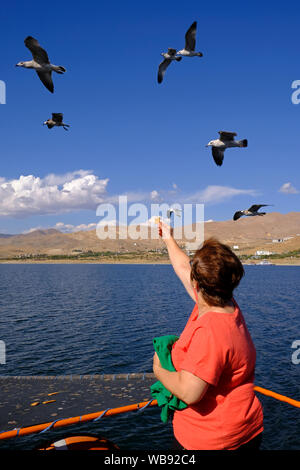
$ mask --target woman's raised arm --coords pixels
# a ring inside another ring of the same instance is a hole
[[[173,237],[172,230],[168,225],[161,221],[159,223],[159,234],[162,238],[165,243],[168,250],[169,257],[175,272],[183,284],[188,293],[194,301],[196,301],[191,283],[190,277],[191,269],[190,263],[190,259],[183,251],[178,245]]]

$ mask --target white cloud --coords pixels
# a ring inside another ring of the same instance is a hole
[[[23,217],[34,215],[56,214],[87,209],[94,210],[98,205],[105,200],[108,179],[101,179],[90,172],[79,170],[79,171],[62,175],[49,175],[44,178],[36,177],[32,175],[25,176],[21,175],[19,179],[9,180],[0,180],[0,216]]]
[[[176,190],[171,190],[167,191],[161,190],[160,191],[154,190],[150,193],[150,198],[151,202],[166,202],[170,204],[175,202],[180,204],[187,203],[191,203],[214,204],[230,199],[237,196],[244,195],[249,195],[253,196],[257,195],[257,191],[253,189],[241,189],[230,187],[225,186],[209,185],[204,189],[191,194],[181,192],[178,195],[178,188],[174,183],[173,187],[176,186]]]
[[[139,224],[137,225],[152,227],[157,227],[157,222],[158,216],[154,215],[151,217],[146,221]],[[170,224],[170,220],[161,216],[159,216],[160,220],[168,224]]]
[[[43,226],[39,226],[33,227],[27,230],[23,231],[23,234],[31,233],[37,230],[40,230],[55,229],[61,232],[66,233],[73,233],[79,231],[84,231],[95,230],[98,224],[102,224],[101,220],[97,225],[97,223],[81,224],[76,225],[70,224],[66,224],[62,222],[58,222],[53,226],[46,226],[48,227]],[[105,225],[109,225],[114,226],[118,223],[115,219],[110,221],[105,221]],[[103,224],[104,226],[104,221]]]
[[[119,204],[119,194],[108,194],[107,189],[109,178],[101,179],[91,171],[81,169],[61,175],[50,174],[42,178],[33,175],[21,176],[17,179],[8,180],[0,176],[0,216],[23,218],[39,215],[51,215],[90,210],[96,211],[97,206],[102,203],[110,203],[116,206]],[[184,193],[178,190],[177,184],[173,183],[172,190],[156,189],[150,192],[142,191],[133,191],[122,194],[127,197],[127,203],[141,202],[145,204],[154,203],[181,204],[190,203],[217,204],[234,197],[242,195],[255,195],[256,191],[252,189],[240,189],[224,186],[211,185],[193,194]],[[60,222],[62,231],[72,231],[89,229],[88,225],[73,225]],[[291,185],[287,182],[288,187],[291,191]]]
[[[209,185],[205,189],[195,193],[186,197],[185,198],[185,202],[196,203],[196,202],[205,204],[205,203],[209,204],[213,204],[218,203],[231,198],[242,195],[248,195],[255,196],[257,193],[257,191],[252,189],[239,189],[225,186]]]
[[[66,173],[61,175],[54,174],[52,173],[48,175],[44,178],[44,182],[48,185],[52,186],[53,185],[58,185],[58,186],[71,181],[75,178],[78,177],[83,177],[93,173],[92,171],[88,170],[83,170],[82,169],[75,171]]]
[[[279,192],[281,192],[287,194],[297,194],[300,192],[289,182],[284,184],[283,184],[279,190]]]
[[[24,230],[22,233],[23,234],[28,234],[35,231],[40,230],[45,230],[49,227],[46,228],[42,226],[35,226],[37,227],[33,227],[29,229]]]
[[[157,190],[153,190],[150,194],[150,197],[151,201],[155,202],[159,202],[163,199],[162,198],[158,191]]]
[[[86,231],[95,229],[97,225],[96,223],[82,224],[76,225],[70,224],[66,224],[62,222],[58,222],[53,228],[62,232],[70,232],[70,233],[78,231]]]

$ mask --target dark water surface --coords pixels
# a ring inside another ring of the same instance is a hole
[[[153,352],[152,339],[156,336],[168,334],[180,334],[193,307],[193,303],[186,293],[169,265],[96,265],[92,264],[46,265],[0,265],[0,339],[6,343],[6,364],[0,364],[0,375],[47,375],[151,372]],[[262,266],[245,266],[246,275],[236,293],[235,297],[242,310],[257,350],[256,385],[271,389],[300,401],[300,365],[292,362],[292,343],[300,338],[300,267]],[[78,426],[74,430],[99,432],[111,439],[122,448],[130,449],[163,450],[171,449],[172,441],[171,425],[161,423],[158,408],[151,408],[142,413],[135,413],[105,418],[101,422]],[[264,408],[265,430],[262,449],[300,449],[300,409],[258,394]],[[17,448],[30,448],[39,440],[38,436],[15,439],[9,443],[5,440],[0,446],[13,446]],[[67,429],[55,432],[55,437],[65,433]]]

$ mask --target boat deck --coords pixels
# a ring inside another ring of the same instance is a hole
[[[15,428],[30,426],[65,418],[80,416],[91,413],[103,411],[109,408],[120,407],[153,399],[149,388],[156,380],[153,373],[131,373],[129,374],[89,375],[47,376],[0,376],[0,432],[11,430]]]

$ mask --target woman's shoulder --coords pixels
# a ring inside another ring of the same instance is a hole
[[[212,310],[205,313],[199,316],[196,322],[198,328],[206,328],[212,332],[216,330],[219,334],[221,330],[227,331],[228,329],[232,330],[236,324],[238,325],[242,320],[243,322],[243,317],[241,311],[237,305],[232,311],[228,310],[228,311],[217,310],[217,311]]]

